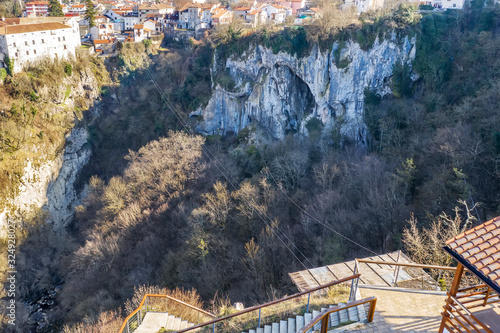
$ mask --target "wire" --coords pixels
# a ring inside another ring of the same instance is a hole
[[[171,102],[165,96],[159,85],[154,78],[149,68],[145,68],[160,96],[167,106],[174,114],[185,130],[194,135],[195,134],[191,127],[187,124],[177,112]],[[258,216],[275,235],[278,239],[300,264],[308,271],[307,267],[296,255],[264,218],[263,215],[271,221],[273,220],[264,212],[261,212],[255,203],[251,203],[242,195],[243,200],[250,206],[254,208]],[[227,173],[227,169],[218,161],[213,153],[206,147],[202,147],[202,151],[222,175],[236,191],[238,188],[221,169],[221,166]],[[310,261],[300,250],[288,236],[277,226],[277,228],[283,235],[297,250],[308,262],[311,266],[315,266]],[[314,278],[319,285],[321,284]],[[235,180],[231,175],[230,177]]]
[[[266,167],[267,167],[269,171],[269,174],[278,187],[285,197],[304,213],[306,215],[315,221],[328,229],[344,239],[352,243],[369,252],[378,256],[379,254],[372,250],[362,245],[346,236],[330,227],[330,226],[320,221],[320,220],[313,216],[304,209],[299,205],[291,198],[289,196],[283,189],[276,180],[273,175],[270,169],[266,163]]]

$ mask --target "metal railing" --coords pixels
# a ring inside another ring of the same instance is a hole
[[[343,306],[336,306],[322,312],[314,318],[306,325],[300,329],[297,333],[304,333],[311,329],[315,329],[316,324],[321,321],[320,333],[326,333],[330,325],[330,315],[333,313],[338,312],[342,310],[346,310],[353,307],[361,306],[368,303],[369,307],[367,318],[367,322],[372,322],[374,315],[376,303],[376,297],[370,297],[368,298],[353,302],[347,305]]]
[[[500,302],[499,295],[488,286],[485,284],[481,284],[473,286],[459,289],[457,295],[454,296],[449,293],[444,307],[444,312],[442,312],[443,324],[450,332],[466,332],[470,333],[477,332],[483,332],[494,333],[484,323],[475,316],[471,309],[478,307],[483,307],[489,304]]]
[[[360,273],[360,263],[371,264],[384,265],[395,266],[393,277],[392,286],[397,286],[399,275],[400,267],[405,267],[427,269],[443,270],[450,271],[456,271],[456,267],[443,266],[408,263],[398,262],[370,260],[366,259],[355,259],[355,264],[354,273]],[[356,296],[355,295],[357,291],[358,281],[353,282],[352,294],[349,301],[354,301]],[[422,285],[424,284],[424,280],[425,276],[420,276],[411,280],[422,279]],[[385,281],[384,277],[378,276],[383,280]],[[398,261],[399,259],[399,253],[398,255]],[[379,274],[374,271],[377,275]],[[409,281],[408,279],[404,281]],[[433,282],[437,284],[434,280]]]
[[[303,292],[298,293],[273,301],[264,304],[251,307],[232,314],[215,319],[207,322],[184,329],[178,331],[177,333],[182,333],[194,330],[208,326],[212,325],[212,331],[215,332],[215,325],[220,322],[249,313],[255,311],[259,310],[258,323],[259,328],[261,324],[261,317],[262,309],[287,301],[298,298],[303,296],[308,295],[308,300],[307,305],[306,312],[308,312],[311,293],[319,291],[332,286],[340,284],[359,278],[360,274],[356,274],[351,276],[322,285],[318,287],[307,290]]]
[[[126,317],[120,329],[119,333],[133,333],[141,324],[144,317],[148,311],[155,312],[168,312],[169,309],[179,307],[195,311],[198,315],[199,320],[206,320],[206,317],[216,318],[216,316],[211,313],[167,295],[146,294],[139,305],[130,315]],[[169,306],[169,300],[174,303]]]

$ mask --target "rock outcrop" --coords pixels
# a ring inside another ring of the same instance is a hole
[[[83,123],[75,127],[66,135],[64,148],[60,153],[55,154],[47,148],[47,154],[37,154],[38,159],[30,159],[25,162],[24,171],[15,192],[15,196],[6,200],[0,207],[0,236],[6,233],[7,219],[20,220],[29,219],[35,214],[42,211],[48,222],[53,224],[56,229],[63,228],[73,215],[74,207],[78,202],[80,197],[74,188],[74,184],[80,171],[89,160],[91,153],[91,148],[87,142],[88,133]],[[100,94],[99,85],[95,76],[88,68],[78,76],[67,78],[63,84],[44,88],[39,91],[40,97],[49,102],[53,114],[62,113],[75,109],[75,99],[83,100],[87,106],[92,106]],[[40,151],[40,147],[33,146],[29,150]],[[95,105],[92,112],[98,109]],[[71,87],[70,91],[65,87]]]
[[[274,138],[281,139],[288,133],[298,133],[308,135],[307,125],[314,118],[320,120],[322,133],[327,133],[338,120],[342,119],[342,135],[363,144],[366,139],[366,127],[363,121],[364,91],[368,89],[382,96],[391,93],[390,81],[395,62],[411,63],[415,56],[415,39],[406,37],[399,41],[394,33],[391,39],[381,41],[377,39],[371,49],[363,50],[356,42],[334,43],[331,50],[323,52],[315,45],[308,56],[300,58],[289,53],[281,52],[274,54],[272,50],[259,45],[251,48],[238,58],[232,57],[226,60],[224,68],[235,82],[235,88],[230,91],[221,87],[214,78],[214,91],[207,105],[193,113],[192,116],[202,116],[197,130],[204,134],[218,134],[237,133],[250,124],[255,123],[267,129]],[[217,77],[217,69],[220,65],[216,52],[211,77]]]

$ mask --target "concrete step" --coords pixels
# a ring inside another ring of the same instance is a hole
[[[288,318],[288,326],[287,333],[296,333],[295,324],[295,318]]]
[[[272,333],[281,333],[279,332],[280,330],[280,324],[278,323],[272,323]]]
[[[168,318],[168,313],[156,312],[147,312],[140,325],[134,332],[141,333],[156,333],[160,328],[165,326]]]
[[[264,333],[272,333],[272,326],[268,325],[265,325],[264,328]]]
[[[279,324],[279,333],[287,333],[288,327],[288,322],[284,320],[281,320]]]
[[[300,316],[296,316],[296,331],[298,331],[300,329],[304,326],[304,317],[299,315]]]
[[[312,315],[312,319],[316,318],[319,315],[320,311],[314,310],[313,309]],[[315,330],[319,330],[321,326],[321,322],[318,323],[313,326],[314,331]]]

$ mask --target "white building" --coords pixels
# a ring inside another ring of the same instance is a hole
[[[14,72],[20,72],[28,63],[32,63],[44,58],[57,59],[74,57],[76,48],[80,46],[80,38],[78,29],[68,25],[58,22],[10,25],[4,26],[0,28],[0,62],[5,68],[4,59],[7,56],[14,61]]]
[[[449,9],[462,9],[464,4],[464,0],[434,0],[430,1],[425,1],[425,5],[426,4],[430,5],[436,8]]]

